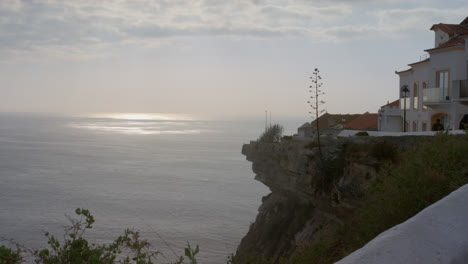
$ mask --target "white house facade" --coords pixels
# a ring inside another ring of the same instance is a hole
[[[406,131],[429,131],[438,121],[442,124],[444,129],[454,130],[459,129],[459,125],[463,117],[468,114],[468,18],[458,24],[436,24],[431,27],[435,34],[434,48],[426,50],[430,57],[415,63],[409,64],[410,68],[403,71],[396,72],[400,78],[399,89],[400,99],[392,104],[383,105],[379,111],[379,131],[403,131],[404,114],[406,114]],[[409,90],[409,96],[404,99],[401,93],[401,89],[405,85]],[[406,104],[406,112],[404,108]]]

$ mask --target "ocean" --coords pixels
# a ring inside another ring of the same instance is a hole
[[[94,226],[85,236],[92,241],[99,243],[108,243],[117,238],[127,228],[134,228],[157,249],[164,253],[157,259],[163,263],[176,259],[173,252],[183,256],[183,249],[187,243],[200,246],[199,262],[210,264],[225,263],[226,257],[232,254],[254,220],[262,197],[270,192],[265,186],[255,180],[250,164],[241,153],[242,144],[256,139],[264,128],[263,122],[240,122],[187,120],[155,116],[115,116],[73,117],[2,113],[0,119],[0,238],[10,238],[30,248],[43,248],[47,246],[44,230],[62,238],[63,228],[68,222],[66,215],[73,216],[76,208],[88,208],[96,219]]]

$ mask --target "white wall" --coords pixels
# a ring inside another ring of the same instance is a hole
[[[435,31],[435,37],[434,48],[438,47],[440,43],[445,42],[449,39],[449,35],[444,32],[438,29],[436,30]]]
[[[402,127],[402,119],[401,117],[389,116],[386,121],[386,126],[389,128],[384,131],[386,131],[399,132],[403,130]]]
[[[455,50],[433,54],[431,55],[429,76],[430,80],[430,87],[436,87],[436,71],[443,69],[449,69],[449,95],[452,100],[454,97],[452,89],[454,79],[455,80],[460,80],[467,79],[467,49],[463,50]],[[468,108],[460,103],[452,102],[449,104],[432,105],[429,112],[429,117],[434,114],[440,112],[447,112],[452,118],[452,129],[457,129],[459,122],[463,116],[464,113],[468,113]]]
[[[377,137],[390,136],[394,137],[405,136],[433,136],[437,134],[438,133],[437,131],[415,132],[400,132],[380,131],[365,131],[372,137]],[[341,137],[350,137],[355,136],[355,134],[359,132],[365,130],[343,130],[336,136]],[[454,135],[465,134],[465,130],[453,130],[448,132],[450,133],[448,134]]]
[[[379,121],[378,125],[379,125],[378,131],[386,131],[399,132],[403,130],[402,127],[402,122],[403,122],[400,114],[400,110],[398,106],[393,106],[395,107],[385,107],[379,110]]]
[[[400,74],[400,88],[405,85],[408,85],[410,92],[410,104],[409,109],[406,110],[406,119],[409,123],[409,131],[413,131],[412,126],[413,121],[417,121],[417,131],[422,131],[422,121],[427,121],[430,125],[429,115],[429,111],[423,111],[423,82],[428,82],[428,87],[430,87],[430,66],[431,61],[419,64],[414,66],[410,74]],[[414,93],[414,84],[417,84],[418,91],[417,108],[414,108],[415,102],[413,97]],[[402,120],[403,118],[403,112],[402,114]]]
[[[460,50],[453,50],[451,51],[443,52],[431,55],[430,64],[429,79],[430,83],[430,87],[436,87],[436,71],[443,69],[450,69],[449,74],[449,85],[451,86],[452,80],[459,80],[466,79],[466,72],[467,74],[466,65],[466,51]]]

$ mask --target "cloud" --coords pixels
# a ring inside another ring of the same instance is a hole
[[[383,10],[376,13],[380,27],[396,32],[411,33],[429,28],[434,24],[441,23],[458,24],[468,15],[468,8],[445,9],[433,8],[414,8],[412,9],[397,9]]]
[[[305,3],[292,5],[285,0],[268,1],[237,0],[230,2],[215,0],[131,0],[115,1],[107,0],[93,1],[89,0],[75,1],[68,0],[62,1],[57,0],[39,1],[2,0],[0,6],[0,52],[15,51],[45,50],[48,46],[67,51],[83,46],[104,45],[117,45],[130,41],[159,41],[165,38],[207,36],[224,36],[264,38],[295,36],[307,34],[309,24],[325,19],[333,19],[350,11],[339,7],[315,7]]]
[[[383,35],[378,26],[364,25],[346,25],[344,26],[337,26],[325,28],[319,31],[321,36],[323,36],[319,41],[326,42],[338,42],[370,38],[374,38],[377,36]]]
[[[274,38],[310,36],[312,31],[316,40],[336,42],[375,37],[396,37],[425,29],[437,21],[451,21],[453,17],[460,17],[468,13],[466,9],[445,10],[437,8],[426,8],[381,10],[377,8],[363,15],[353,13],[353,3],[371,3],[367,0],[346,1],[336,0],[332,2],[296,0],[235,0],[231,1],[217,0],[82,0],[78,1],[72,0],[1,0],[0,5],[0,54],[54,50],[51,54],[55,56],[65,55],[70,51],[77,55],[95,50],[102,50],[106,46],[113,47],[127,43],[156,43],[173,38],[215,37],[256,38]],[[348,23],[354,16],[359,16],[358,22]],[[400,0],[386,0],[392,3]]]
[[[291,23],[298,24],[309,23],[315,21],[331,20],[339,18],[343,16],[348,16],[351,12],[351,8],[344,6],[320,7],[294,5],[288,6],[280,6],[268,5],[260,8],[259,13],[267,18],[271,21],[285,21],[285,23]]]
[[[324,28],[320,31],[324,41],[330,41],[335,42],[373,38],[404,38],[415,34],[427,32],[432,25],[440,23],[458,24],[465,18],[468,13],[468,8],[447,9],[433,8],[413,8],[411,9],[398,9],[378,10],[374,12],[369,12],[367,15],[373,18],[374,23],[351,25],[333,26]]]

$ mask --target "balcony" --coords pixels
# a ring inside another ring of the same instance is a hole
[[[451,87],[443,89],[441,92],[441,88],[423,88],[423,103],[428,105],[435,104],[440,104],[447,103],[451,101],[457,101],[466,104],[468,103],[468,80],[455,80],[451,82]]]
[[[462,100],[468,100],[468,80],[459,80],[454,82],[459,82],[459,99]]]
[[[437,88],[424,88],[423,91],[423,103],[429,103],[427,104],[436,103],[446,103],[450,101],[449,90],[448,88],[442,89],[444,88],[439,88],[435,87]]]

